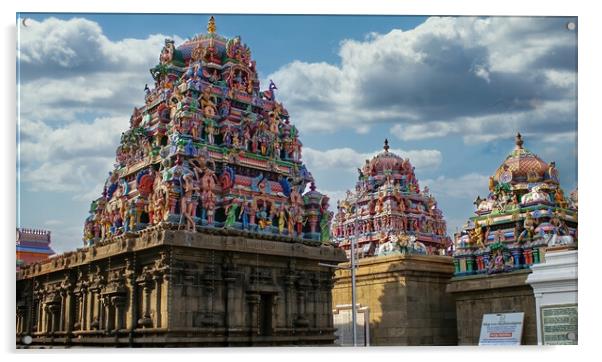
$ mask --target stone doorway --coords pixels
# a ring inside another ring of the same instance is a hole
[[[259,335],[264,336],[271,336],[273,331],[272,325],[273,311],[273,294],[269,293],[260,293],[259,314],[258,312],[259,324]]]

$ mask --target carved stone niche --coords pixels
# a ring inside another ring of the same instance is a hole
[[[305,328],[309,327],[309,321],[306,317],[307,292],[312,286],[310,279],[304,273],[300,273],[298,278],[296,282],[297,296],[298,313],[297,317],[294,322],[296,327],[301,328]]]
[[[272,269],[263,268],[257,267],[252,267],[249,276],[249,284],[254,285],[275,286],[274,283],[273,273]]]
[[[153,274],[151,268],[148,266],[144,266],[140,275],[135,281],[142,290],[142,310],[141,317],[138,321],[138,327],[144,327],[149,328],[153,325],[150,313],[151,296],[151,292],[154,286],[153,279]]]
[[[124,295],[127,293],[126,280],[123,270],[114,270],[110,272],[108,281],[103,292],[100,294],[109,296],[118,295]]]

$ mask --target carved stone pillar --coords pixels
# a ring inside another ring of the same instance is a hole
[[[49,306],[45,303],[44,302],[43,311],[43,315],[42,330],[46,336],[50,333],[50,315]]]
[[[307,311],[306,305],[307,301],[307,290],[308,289],[305,279],[300,279],[297,284],[297,317],[295,321],[295,326],[299,327],[304,328],[309,326],[309,322],[306,315]]]
[[[108,303],[103,296],[99,295],[98,295],[97,299],[98,303],[98,330],[101,331],[106,331],[107,329],[107,319],[106,321],[107,315],[107,303]]]
[[[88,323],[87,324],[88,317],[87,319],[88,313],[88,291],[84,288],[78,293],[79,303],[80,303],[78,327],[74,327],[82,331],[87,329]]]
[[[202,282],[203,284],[204,294],[206,297],[205,308],[204,324],[212,326],[215,326],[216,324],[214,316],[215,290],[214,282],[215,274],[215,267],[212,265],[208,265],[204,271],[204,278]]]
[[[273,332],[277,327],[279,314],[278,313],[278,308],[280,300],[280,297],[276,294],[275,293],[272,297],[272,310],[271,312],[273,317],[271,321],[272,321],[272,325],[271,327]]]
[[[321,305],[319,304],[321,295],[320,284],[318,279],[313,279],[312,282],[311,294],[312,298],[311,299],[311,303],[312,321],[311,326],[315,328],[318,327],[320,317],[321,309]]]
[[[58,331],[59,323],[59,319],[61,311],[61,305],[58,303],[51,303],[48,307],[49,317],[50,317],[49,321],[49,325],[48,332],[53,335],[54,333]]]
[[[58,315],[59,315],[59,319],[58,328],[56,331],[65,331],[66,320],[67,316],[67,294],[65,290],[60,291],[60,307]]]
[[[23,325],[24,313],[24,309],[21,307],[17,307],[16,314],[16,331],[17,335],[21,335],[23,332]]]
[[[298,290],[297,292],[298,318],[304,318],[304,317],[306,313],[306,292],[303,290]]]
[[[65,331],[67,340],[68,341],[70,340],[73,329],[74,319],[74,296],[72,290],[66,290],[65,310],[64,331]]]
[[[327,306],[327,312],[329,316],[330,316],[331,311],[333,310],[332,305],[332,292],[333,284],[332,280],[333,276],[331,273],[331,278],[324,282],[325,285],[323,291],[324,295],[324,299],[328,302],[326,304]],[[330,317],[329,318],[327,318],[327,327],[330,328],[334,328],[333,319],[334,318]]]
[[[133,338],[133,332],[137,324],[137,310],[136,306],[138,302],[137,297],[136,282],[135,277],[135,273],[133,269],[126,271],[126,275],[128,288],[129,298],[129,309],[130,319],[129,324],[130,334],[130,338]]]
[[[257,335],[259,332],[259,322],[258,318],[259,318],[258,312],[260,300],[260,295],[255,293],[247,295],[247,300],[249,307],[249,313],[250,319],[249,330],[252,335]]]
[[[142,327],[152,327],[152,321],[150,317],[151,289],[152,291],[151,285],[145,282],[141,285],[142,287],[142,317],[138,321],[138,325]]]
[[[88,324],[84,329],[93,330],[100,330],[100,301],[99,296],[96,289],[90,289],[89,294],[85,295],[84,298],[89,300],[88,316],[87,320]]]
[[[234,288],[236,280],[236,275],[234,271],[230,270],[226,270],[224,273],[224,281],[226,285],[226,295],[225,299],[226,303],[225,314],[225,320],[224,322],[226,330],[227,330],[233,327],[233,323],[232,318],[236,312],[234,307]]]
[[[125,327],[123,322],[124,320],[124,316],[126,300],[126,296],[117,295],[119,296],[111,296],[111,303],[114,308],[114,331],[117,332]]]
[[[113,302],[110,297],[106,296],[102,297],[104,308],[104,330],[108,333],[112,332],[114,328],[115,323],[115,310]]]
[[[40,332],[44,331],[44,325],[45,313],[44,309],[43,296],[41,295],[39,301],[38,299],[37,314],[37,323],[36,332]]]
[[[285,285],[286,289],[285,302],[285,323],[288,328],[293,328],[293,325],[296,301],[294,299],[294,295],[295,291],[294,286],[296,277],[290,273],[289,275],[285,276]]]
[[[162,295],[162,279],[163,279],[161,274],[155,274],[153,277],[155,292],[156,292],[155,305],[155,327],[159,329],[162,325],[161,321],[162,317],[161,311]]]

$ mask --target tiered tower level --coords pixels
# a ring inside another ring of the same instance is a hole
[[[506,272],[526,268],[543,261],[547,250],[561,248],[575,248],[577,241],[578,214],[577,189],[567,198],[559,183],[559,175],[554,161],[548,164],[523,146],[524,142],[520,133],[516,135],[515,147],[489,179],[489,195],[485,198],[477,197],[474,203],[476,208],[475,216],[471,217],[461,232],[455,235],[455,246],[454,259],[456,276],[477,274]]]
[[[87,245],[120,234],[138,231],[162,222],[179,224],[181,228],[192,231],[202,227],[242,229],[252,232],[277,234],[307,240],[330,240],[329,225],[332,217],[328,209],[328,197],[316,191],[312,175],[301,161],[302,143],[286,109],[276,99],[276,85],[270,81],[269,89],[261,92],[255,64],[249,48],[237,37],[228,39],[215,33],[215,22],[211,17],[206,34],[198,35],[176,47],[173,40],[167,39],[159,57],[159,64],[150,70],[155,81],[154,88],[145,87],[145,104],[132,112],[129,129],[123,133],[117,150],[115,167],[107,179],[102,196],[92,203],[89,216],[85,222],[84,239]],[[309,183],[311,190],[302,195]]]
[[[363,257],[396,253],[443,254],[452,243],[446,232],[446,223],[434,197],[430,193],[428,187],[421,190],[412,165],[408,158],[403,158],[389,151],[388,141],[385,140],[384,150],[370,160],[366,160],[364,166],[358,170],[359,175],[354,192],[349,190],[344,200],[340,201],[337,206],[338,211],[332,225],[333,240],[349,254],[350,242],[354,241],[359,258]]]

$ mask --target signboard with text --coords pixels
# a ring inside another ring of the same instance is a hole
[[[524,314],[522,311],[517,313],[508,313],[484,314],[482,322],[479,341],[479,345],[520,345],[522,337]]]
[[[575,303],[570,305],[542,306],[541,309],[541,323],[543,343],[545,345],[576,345],[578,340],[578,319],[577,306]]]

